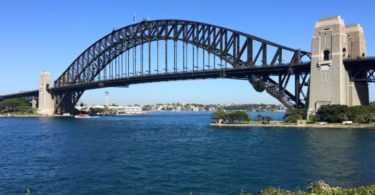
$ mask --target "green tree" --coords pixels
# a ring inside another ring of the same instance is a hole
[[[353,121],[356,123],[361,124],[362,123],[366,123],[366,116],[363,114],[359,114],[357,115],[356,115]]]
[[[90,108],[89,113],[91,115],[95,115],[100,114],[98,113],[104,114],[104,108]]]
[[[33,113],[33,111],[31,107],[31,103],[27,100],[24,98],[12,98],[14,99],[9,99],[1,101],[0,104],[0,113],[10,113],[14,112],[27,113]]]
[[[217,111],[212,114],[211,118],[217,121],[220,119],[223,119],[229,122],[230,123],[236,123],[234,122],[241,123],[250,121],[250,119],[246,112],[241,111],[237,111],[229,113],[228,113],[221,111]]]
[[[315,116],[318,120],[322,121],[333,122],[340,122],[348,120],[358,123],[370,123],[375,120],[375,106],[358,106],[348,107],[344,105],[323,105],[325,106],[321,106]]]
[[[233,113],[229,113],[227,118],[229,122],[230,123],[234,123],[234,122],[236,118],[235,114]]]
[[[347,121],[348,119],[348,114],[346,113],[339,113],[337,117],[338,120],[341,121]]]
[[[373,123],[371,122],[375,121],[375,111],[368,113],[368,123]]]
[[[272,117],[270,116],[266,116],[265,119],[266,123],[269,124],[272,119]]]
[[[341,122],[349,119],[350,111],[350,109],[345,105],[322,105],[318,110],[316,114],[316,116],[320,121],[333,122]]]
[[[229,114],[231,119],[232,119],[232,123],[233,121],[242,122],[248,122],[250,120],[249,117],[246,112],[242,111],[236,111],[234,112]]]
[[[226,112],[222,109],[218,109],[218,110],[212,113],[211,118],[212,119],[216,121],[217,123],[220,119],[224,120],[227,120],[228,119],[228,115],[227,112]]]
[[[304,114],[304,110],[300,109],[288,109],[285,114],[284,117],[284,122],[291,123],[296,123],[298,119],[299,120],[303,119]]]
[[[348,116],[349,120],[356,121],[362,121],[362,123],[370,123],[375,120],[375,106],[371,106],[358,106],[350,107]],[[358,119],[361,117],[362,117],[362,119]]]

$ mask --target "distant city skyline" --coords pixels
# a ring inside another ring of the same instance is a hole
[[[149,103],[122,103],[118,103],[124,101],[119,101],[120,98],[116,97],[112,102],[111,97],[109,92],[108,95],[107,94],[108,91],[106,90],[103,95],[103,102],[98,102],[90,101],[88,98],[88,101],[84,101],[80,100],[77,104],[78,105],[82,104],[87,105],[117,105],[121,106],[136,105],[148,105],[167,104],[191,104],[210,105],[239,105],[252,104],[256,104],[261,105],[259,104],[270,105],[278,105],[283,106],[280,102],[272,103],[262,103],[264,102],[256,103],[252,103],[244,102],[246,103],[232,102],[220,102],[216,103],[210,102],[205,103],[193,102],[179,101],[181,100],[171,101],[152,101]]]
[[[0,1],[0,23],[2,30],[0,53],[2,71],[0,75],[0,94],[37,89],[40,71],[47,70],[51,72],[53,80],[57,78],[83,50],[99,39],[113,30],[133,23],[133,17],[136,13],[137,23],[144,18],[157,19],[183,19],[203,22],[223,26],[251,34],[290,47],[311,51],[311,39],[316,21],[322,18],[340,14],[347,24],[359,22],[364,29],[368,55],[375,56],[375,26],[373,22],[375,18],[372,9],[375,4],[371,1],[356,1],[343,3],[339,0],[327,1],[320,0],[301,4],[297,1],[278,2],[272,1],[223,1],[202,1],[194,0],[186,2],[167,0],[159,1],[105,1],[65,1],[61,2],[45,1],[32,2],[26,1]],[[110,88],[86,91],[80,101],[90,104],[101,104],[105,103],[104,92],[109,91],[110,95],[109,102],[123,105],[134,104],[147,104],[181,102],[209,104],[228,103],[265,103],[280,104],[277,100],[265,92],[261,93],[256,92],[248,81],[225,79],[178,81],[132,85],[127,88]],[[370,83],[370,102],[375,100],[375,85]]]

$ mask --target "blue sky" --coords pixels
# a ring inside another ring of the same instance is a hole
[[[347,24],[354,23],[359,23],[364,27],[367,46],[368,55],[375,56],[375,15],[373,11],[375,4],[372,0],[365,1],[317,0],[308,2],[300,1],[273,1],[269,0],[259,1],[237,0],[226,1],[218,0],[200,0],[178,1],[168,0],[98,1],[94,0],[86,1],[41,1],[1,0],[0,5],[0,68],[0,94],[36,89],[38,85],[39,73],[44,70],[49,70],[55,80],[77,56],[91,44],[115,28],[119,28],[133,23],[132,18],[135,12],[138,20],[148,17],[152,19],[183,19],[199,21],[227,27],[261,37],[274,42],[294,48],[310,51],[311,39],[316,21],[321,18],[340,14]],[[267,93],[258,93],[245,81],[226,80],[208,80],[180,81],[133,85],[128,88],[112,88],[87,91],[81,100],[87,103],[104,103],[104,91],[110,91],[110,102],[121,104],[144,104],[162,102],[230,103],[279,103]],[[375,86],[370,84],[370,100],[375,100]]]

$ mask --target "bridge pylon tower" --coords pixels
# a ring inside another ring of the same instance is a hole
[[[328,104],[336,104],[352,106],[369,104],[368,93],[368,86],[367,82],[351,82],[349,76],[344,64],[344,60],[364,57],[366,54],[366,48],[363,30],[359,24],[346,26],[343,19],[339,16],[323,18],[317,22],[315,26],[315,31],[312,40],[311,74],[309,92],[309,104],[307,112],[308,116],[314,115],[320,106]]]
[[[42,115],[52,116],[55,112],[55,102],[54,97],[48,90],[52,83],[50,74],[48,71],[44,71],[40,74],[39,93],[38,104],[38,108],[37,112]]]

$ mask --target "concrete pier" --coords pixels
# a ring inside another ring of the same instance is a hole
[[[318,110],[320,106],[328,104],[338,104],[351,106],[362,105],[366,105],[369,103],[368,96],[368,88],[367,83],[355,83],[350,81],[349,75],[344,65],[343,61],[344,59],[365,57],[366,49],[363,30],[359,24],[346,26],[340,16],[335,16],[322,19],[317,22],[315,26],[315,32],[312,39],[311,77],[310,78],[309,104],[307,112],[309,116],[313,115]]]
[[[50,73],[47,71],[43,71],[40,76],[39,93],[38,112],[39,114],[43,115],[50,116],[54,115],[55,107],[55,102],[53,97],[47,90],[48,87],[51,86],[51,82],[52,84]]]

